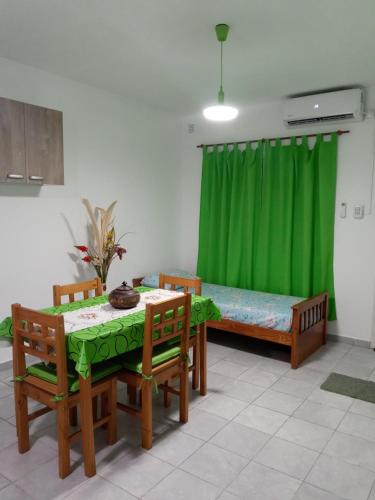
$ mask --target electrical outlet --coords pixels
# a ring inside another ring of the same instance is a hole
[[[356,219],[363,219],[364,217],[364,205],[354,205],[353,216]]]

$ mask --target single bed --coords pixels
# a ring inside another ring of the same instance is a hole
[[[216,329],[265,340],[291,347],[291,367],[296,368],[311,354],[325,344],[326,340],[328,305],[328,294],[324,292],[308,299],[297,297],[266,293],[206,283],[202,283],[202,295],[212,298],[216,306],[220,309],[222,316],[220,321],[207,321],[207,326]],[[143,278],[133,279],[133,286],[140,286],[143,282]],[[158,285],[150,282],[151,287]]]

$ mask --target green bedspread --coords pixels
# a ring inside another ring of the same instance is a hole
[[[76,371],[85,378],[89,375],[90,364],[107,360],[142,346],[145,316],[145,310],[95,326],[77,331],[67,335],[67,354],[69,359],[75,362]],[[209,320],[220,320],[220,312],[211,299],[206,297],[192,295],[191,327]],[[43,312],[58,314],[108,302],[108,297],[105,295],[58,306],[46,308]],[[12,321],[10,316],[0,322],[0,338],[12,339]],[[137,291],[141,293],[152,289],[145,287],[139,287]]]

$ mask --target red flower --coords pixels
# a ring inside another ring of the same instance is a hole
[[[87,246],[79,245],[74,247],[76,248],[82,252],[86,252],[88,251],[88,247]]]
[[[127,250],[125,248],[121,247],[117,247],[116,252],[120,260],[122,260],[122,258],[123,254],[127,252]]]
[[[89,263],[91,262],[92,258],[89,256],[84,256],[86,257],[82,258],[83,261]]]

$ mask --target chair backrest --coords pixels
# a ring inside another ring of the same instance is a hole
[[[12,311],[13,341],[13,365],[15,377],[23,377],[26,373],[26,366],[25,353],[43,360],[42,361],[56,365],[57,383],[55,390],[51,385],[52,391],[58,394],[66,394],[68,389],[67,366],[67,361],[65,341],[64,320],[63,315],[53,315],[22,307],[20,304],[12,304]],[[45,383],[41,385],[49,386],[51,384]]]
[[[164,289],[168,288],[174,290],[178,289],[182,289],[186,293],[191,292],[193,289],[195,295],[201,295],[201,286],[202,282],[200,278],[186,278],[182,277],[163,274],[161,273],[159,276],[159,288]]]
[[[181,296],[153,304],[146,304],[142,367],[144,375],[152,375],[152,364],[153,348],[174,338],[180,337],[181,357],[188,356],[189,342],[191,303],[191,295],[188,293]]]
[[[61,298],[64,296],[69,296],[69,303],[74,302],[77,300],[88,299],[92,290],[95,296],[99,296],[103,294],[103,290],[101,280],[98,278],[90,280],[81,282],[64,285],[53,285],[53,299],[55,307],[62,304]],[[82,294],[82,298],[76,298],[75,295],[80,293]]]

